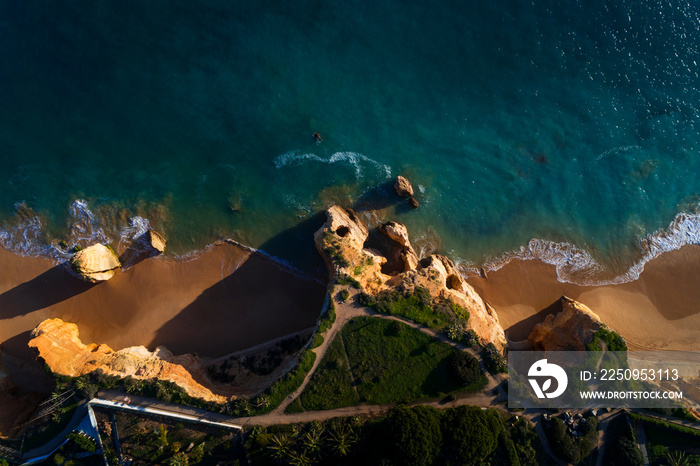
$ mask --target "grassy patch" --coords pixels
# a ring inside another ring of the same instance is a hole
[[[400,316],[425,325],[433,329],[439,330],[445,328],[452,319],[459,318],[466,320],[470,317],[468,312],[454,303],[444,300],[434,304],[430,294],[426,288],[417,287],[413,292],[402,292],[395,290],[388,290],[381,292],[375,297],[364,293],[360,295],[359,302],[364,306],[371,307],[379,313]]]
[[[337,335],[331,343],[315,373],[301,396],[301,404],[308,410],[322,410],[357,405],[358,400],[352,385],[352,379],[347,360],[344,353],[341,337]]]
[[[299,397],[297,397],[293,402],[289,404],[285,410],[285,413],[290,414],[299,413],[304,412],[304,409],[302,405]]]
[[[606,328],[602,328],[594,334],[591,342],[586,347],[586,351],[602,351],[604,345],[608,351],[627,351],[628,349],[624,339],[617,333]]]
[[[357,383],[357,389],[362,401],[371,404],[378,404],[396,402],[404,402],[437,397],[453,391],[475,391],[481,388],[486,381],[483,377],[474,386],[466,387],[458,385],[450,375],[448,367],[448,358],[456,351],[450,346],[435,340],[423,333],[399,322],[375,318],[361,317],[350,322],[343,328],[342,333],[349,362]]]
[[[269,397],[270,402],[268,406],[252,414],[261,414],[269,412],[276,407],[290,394],[301,386],[303,380],[314,364],[317,355],[311,351],[305,351],[301,357],[300,361],[296,368],[271,385],[266,392]]]

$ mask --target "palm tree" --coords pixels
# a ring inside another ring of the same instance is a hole
[[[357,440],[356,435],[344,425],[343,425],[331,431],[330,438],[330,442],[331,448],[335,454],[342,457],[348,455],[353,445]]]
[[[271,456],[279,462],[282,462],[289,457],[291,450],[291,441],[289,437],[285,435],[281,435],[275,434],[270,439],[270,444],[266,447],[272,451]]]
[[[316,429],[312,429],[304,435],[303,443],[304,447],[313,455],[317,454],[320,452],[322,445],[321,431]]]
[[[668,466],[692,466],[691,458],[684,452],[679,450],[670,451],[666,454],[665,461]]]
[[[292,466],[311,466],[311,461],[307,455],[306,456],[306,451],[298,452],[292,450],[290,454],[289,463]]]
[[[264,408],[269,406],[270,402],[270,398],[266,395],[262,394],[264,395],[259,395],[253,402],[256,408],[262,407]]]

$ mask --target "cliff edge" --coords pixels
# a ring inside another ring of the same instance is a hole
[[[483,343],[492,343],[501,351],[506,343],[504,332],[494,311],[487,305],[470,285],[464,281],[452,261],[447,257],[435,254],[420,260],[411,245],[406,227],[399,222],[390,222],[371,230],[358,218],[354,211],[335,205],[326,210],[327,221],[315,234],[315,244],[329,267],[331,278],[347,276],[358,283],[365,292],[375,295],[383,290],[398,289],[410,291],[418,287],[427,288],[433,300],[448,299],[467,310],[470,315],[467,328],[473,329]]]
[[[529,342],[535,350],[554,351],[568,350],[573,351],[582,351],[586,349],[586,345],[592,341],[595,334],[605,326],[597,314],[585,305],[563,295],[555,305],[561,306],[561,310],[555,314],[548,315],[543,322],[536,324],[528,338]]]
[[[152,354],[144,347],[131,347],[115,352],[108,345],[84,344],[80,339],[77,325],[56,318],[43,321],[32,332],[32,339],[29,343],[30,347],[38,348],[39,355],[54,373],[66,376],[77,377],[101,369],[105,374],[120,377],[130,376],[136,379],[148,380],[154,378],[173,382],[185,391],[190,396],[219,403],[228,401],[226,397],[214,394],[207,388],[196,382],[184,365],[193,366],[201,365],[193,355],[175,356],[166,349],[160,346]]]

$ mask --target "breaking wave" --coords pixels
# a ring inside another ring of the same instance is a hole
[[[679,213],[666,229],[658,231],[643,238],[639,242],[639,251],[642,256],[631,265],[624,273],[610,277],[606,277],[606,270],[589,252],[568,243],[560,243],[539,239],[531,239],[527,246],[522,246],[519,250],[507,253],[495,261],[484,265],[484,269],[488,271],[494,271],[501,268],[512,260],[529,260],[536,259],[556,267],[558,281],[582,285],[609,285],[626,283],[638,279],[648,262],[666,252],[677,250],[686,245],[700,245],[700,213]]]
[[[289,166],[294,166],[303,164],[307,162],[312,162],[328,164],[345,163],[354,167],[356,178],[363,178],[363,163],[369,165],[382,172],[387,179],[391,178],[391,167],[385,164],[380,163],[360,153],[352,152],[337,152],[331,155],[331,157],[326,159],[312,153],[303,153],[300,151],[290,151],[275,157],[274,164],[277,169]]]
[[[69,208],[68,233],[64,240],[51,239],[43,226],[41,216],[30,209],[23,203],[15,204],[16,220],[8,225],[0,227],[0,244],[6,249],[22,256],[46,257],[57,262],[64,262],[71,257],[76,246],[85,247],[95,243],[114,244],[118,253],[122,253],[151,228],[149,220],[139,216],[133,216],[129,218],[126,225],[110,225],[93,212],[85,200],[78,199],[73,202]]]

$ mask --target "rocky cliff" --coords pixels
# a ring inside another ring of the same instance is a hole
[[[504,332],[495,313],[481,298],[471,286],[464,281],[451,260],[441,255],[433,255],[420,260],[411,245],[406,227],[398,222],[390,222],[370,231],[351,209],[333,206],[327,210],[327,221],[315,234],[316,245],[329,266],[332,276],[337,277],[346,275],[359,282],[365,292],[375,294],[383,290],[393,288],[411,290],[418,286],[426,288],[434,299],[447,298],[469,311],[470,317],[468,324],[485,343],[492,342],[501,350],[506,342]]]
[[[595,333],[605,326],[598,316],[586,306],[567,297],[563,296],[555,305],[561,306],[561,310],[555,314],[548,315],[545,320],[534,327],[528,339],[533,348],[537,350],[554,351],[568,350],[573,351],[584,351],[586,344],[591,342]]]
[[[75,253],[70,262],[72,270],[85,280],[91,282],[98,282],[107,280],[113,277],[116,272],[121,266],[119,258],[113,249],[102,244],[97,243]]]
[[[29,346],[37,348],[39,355],[55,374],[76,377],[101,369],[105,374],[121,377],[129,376],[142,380],[156,379],[170,381],[176,384],[191,396],[220,403],[226,402],[227,398],[214,393],[194,380],[190,371],[201,371],[201,361],[194,355],[174,356],[166,348],[158,347],[153,353],[142,347],[127,348],[116,352],[104,344],[98,345],[94,344],[86,345],[80,340],[77,325],[57,319],[50,319],[43,322],[33,330]]]

